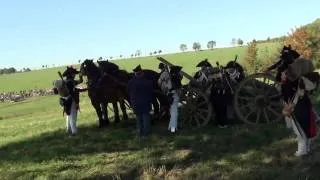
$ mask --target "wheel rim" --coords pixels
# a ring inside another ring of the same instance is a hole
[[[186,127],[192,129],[194,129],[202,127],[206,125],[210,120],[212,114],[211,105],[211,104],[205,94],[200,91],[196,89],[191,88],[186,90],[182,96],[181,104],[182,104],[181,110],[182,118],[180,122],[181,127]]]
[[[276,122],[282,119],[281,110],[281,98],[280,93],[275,86],[276,84],[273,76],[261,73],[257,73],[249,76],[238,85],[234,99],[234,107],[238,118],[246,123],[250,124],[254,124],[271,123]]]

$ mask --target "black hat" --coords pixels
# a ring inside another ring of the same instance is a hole
[[[71,76],[77,74],[79,74],[79,71],[78,71],[74,68],[72,66],[68,66],[66,70],[63,72],[62,76],[66,77]]]
[[[162,69],[166,67],[167,66],[163,63],[159,63],[158,68],[158,69]]]
[[[297,51],[292,49],[291,46],[291,45],[287,46],[283,46],[283,49],[281,50],[281,54],[280,58],[284,59],[290,57],[291,59],[291,57],[295,59],[299,57],[300,55]]]
[[[133,72],[138,72],[142,71],[141,65],[139,65],[133,69]]]
[[[198,63],[196,67],[212,67],[212,66],[208,61],[208,59],[206,59]]]

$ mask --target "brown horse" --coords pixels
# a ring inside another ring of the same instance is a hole
[[[81,65],[80,70],[80,75],[87,76],[88,82],[87,81],[88,91],[88,95],[94,108],[95,108],[98,117],[99,123],[99,127],[103,127],[109,124],[108,114],[107,109],[107,104],[112,102],[115,115],[115,122],[119,122],[120,120],[118,107],[116,102],[119,102],[121,109],[123,113],[123,118],[128,120],[128,116],[126,112],[125,104],[125,100],[128,99],[126,88],[117,83],[115,83],[113,79],[108,76],[104,76],[99,68],[94,64],[93,60],[86,59]]]
[[[130,79],[134,75],[133,73],[129,73],[124,70],[122,70],[115,64],[108,61],[98,61],[99,66],[105,75],[111,77],[109,78],[114,78],[114,82],[118,84],[127,88],[127,84]],[[153,86],[155,90],[154,95],[155,99],[153,101],[153,108],[155,119],[159,118],[160,109],[159,106],[160,104],[162,109],[168,105],[166,96],[162,94],[159,87],[157,83],[157,81],[160,75],[156,72],[152,70],[147,69],[143,69],[145,70],[142,70],[144,74],[147,79],[153,82]]]

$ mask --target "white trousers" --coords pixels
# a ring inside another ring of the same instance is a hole
[[[173,101],[170,108],[170,120],[168,128],[169,130],[173,129],[176,130],[177,128],[178,113],[179,97],[177,93],[175,92],[173,95]]]
[[[298,148],[295,155],[298,156],[304,155],[308,154],[310,150],[310,146],[311,140],[309,139],[308,138],[298,122],[294,121],[291,118],[292,125],[292,129],[293,127],[294,132],[297,136]]]
[[[288,129],[292,128],[292,119],[288,117],[285,117],[286,126]]]
[[[76,122],[77,120],[77,112],[76,105],[75,101],[73,101],[71,106],[70,115],[67,115],[66,120],[66,130],[68,133],[71,129],[71,133],[73,134],[76,134],[77,132]]]

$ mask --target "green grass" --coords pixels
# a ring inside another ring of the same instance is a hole
[[[320,152],[315,151],[312,155],[301,159],[293,156],[296,146],[292,132],[285,129],[283,123],[258,127],[239,124],[235,124],[226,129],[219,129],[210,124],[206,127],[198,130],[182,130],[175,135],[168,134],[166,130],[167,122],[158,122],[153,127],[153,135],[140,141],[135,135],[135,121],[131,120],[116,125],[112,123],[110,127],[98,130],[95,113],[86,94],[81,94],[81,112],[78,118],[79,135],[72,137],[64,133],[65,120],[61,113],[61,109],[58,104],[58,96],[52,96],[29,99],[23,102],[11,104],[0,104],[0,179],[113,179],[117,178],[126,179],[228,179],[246,180],[255,179],[308,179],[319,179]],[[319,144],[318,140],[315,145]]]
[[[245,55],[246,47],[234,47],[230,48],[219,48],[212,50],[208,50],[196,52],[189,52],[173,54],[163,55],[164,58],[177,65],[182,66],[184,71],[191,74],[197,71],[196,67],[195,67],[198,62],[206,58],[214,65],[218,60],[222,64],[234,59],[235,55],[239,55],[239,62],[241,63]],[[0,92],[18,91],[23,90],[42,88],[51,88],[53,80],[59,79],[57,72],[59,71],[63,72],[66,67],[58,67],[56,68],[52,68],[41,70],[37,70],[29,72],[23,73],[19,73],[7,75],[0,76],[0,84],[3,84],[0,88]],[[157,66],[158,68],[159,61],[153,56],[151,57],[144,57],[131,59],[117,60],[113,62],[120,65],[121,68],[131,72],[133,68],[139,64],[144,68],[152,69],[158,71]],[[264,48],[268,48],[270,52],[274,51],[278,44],[272,43],[265,43],[258,46],[260,54],[258,53],[259,57],[264,55]]]

